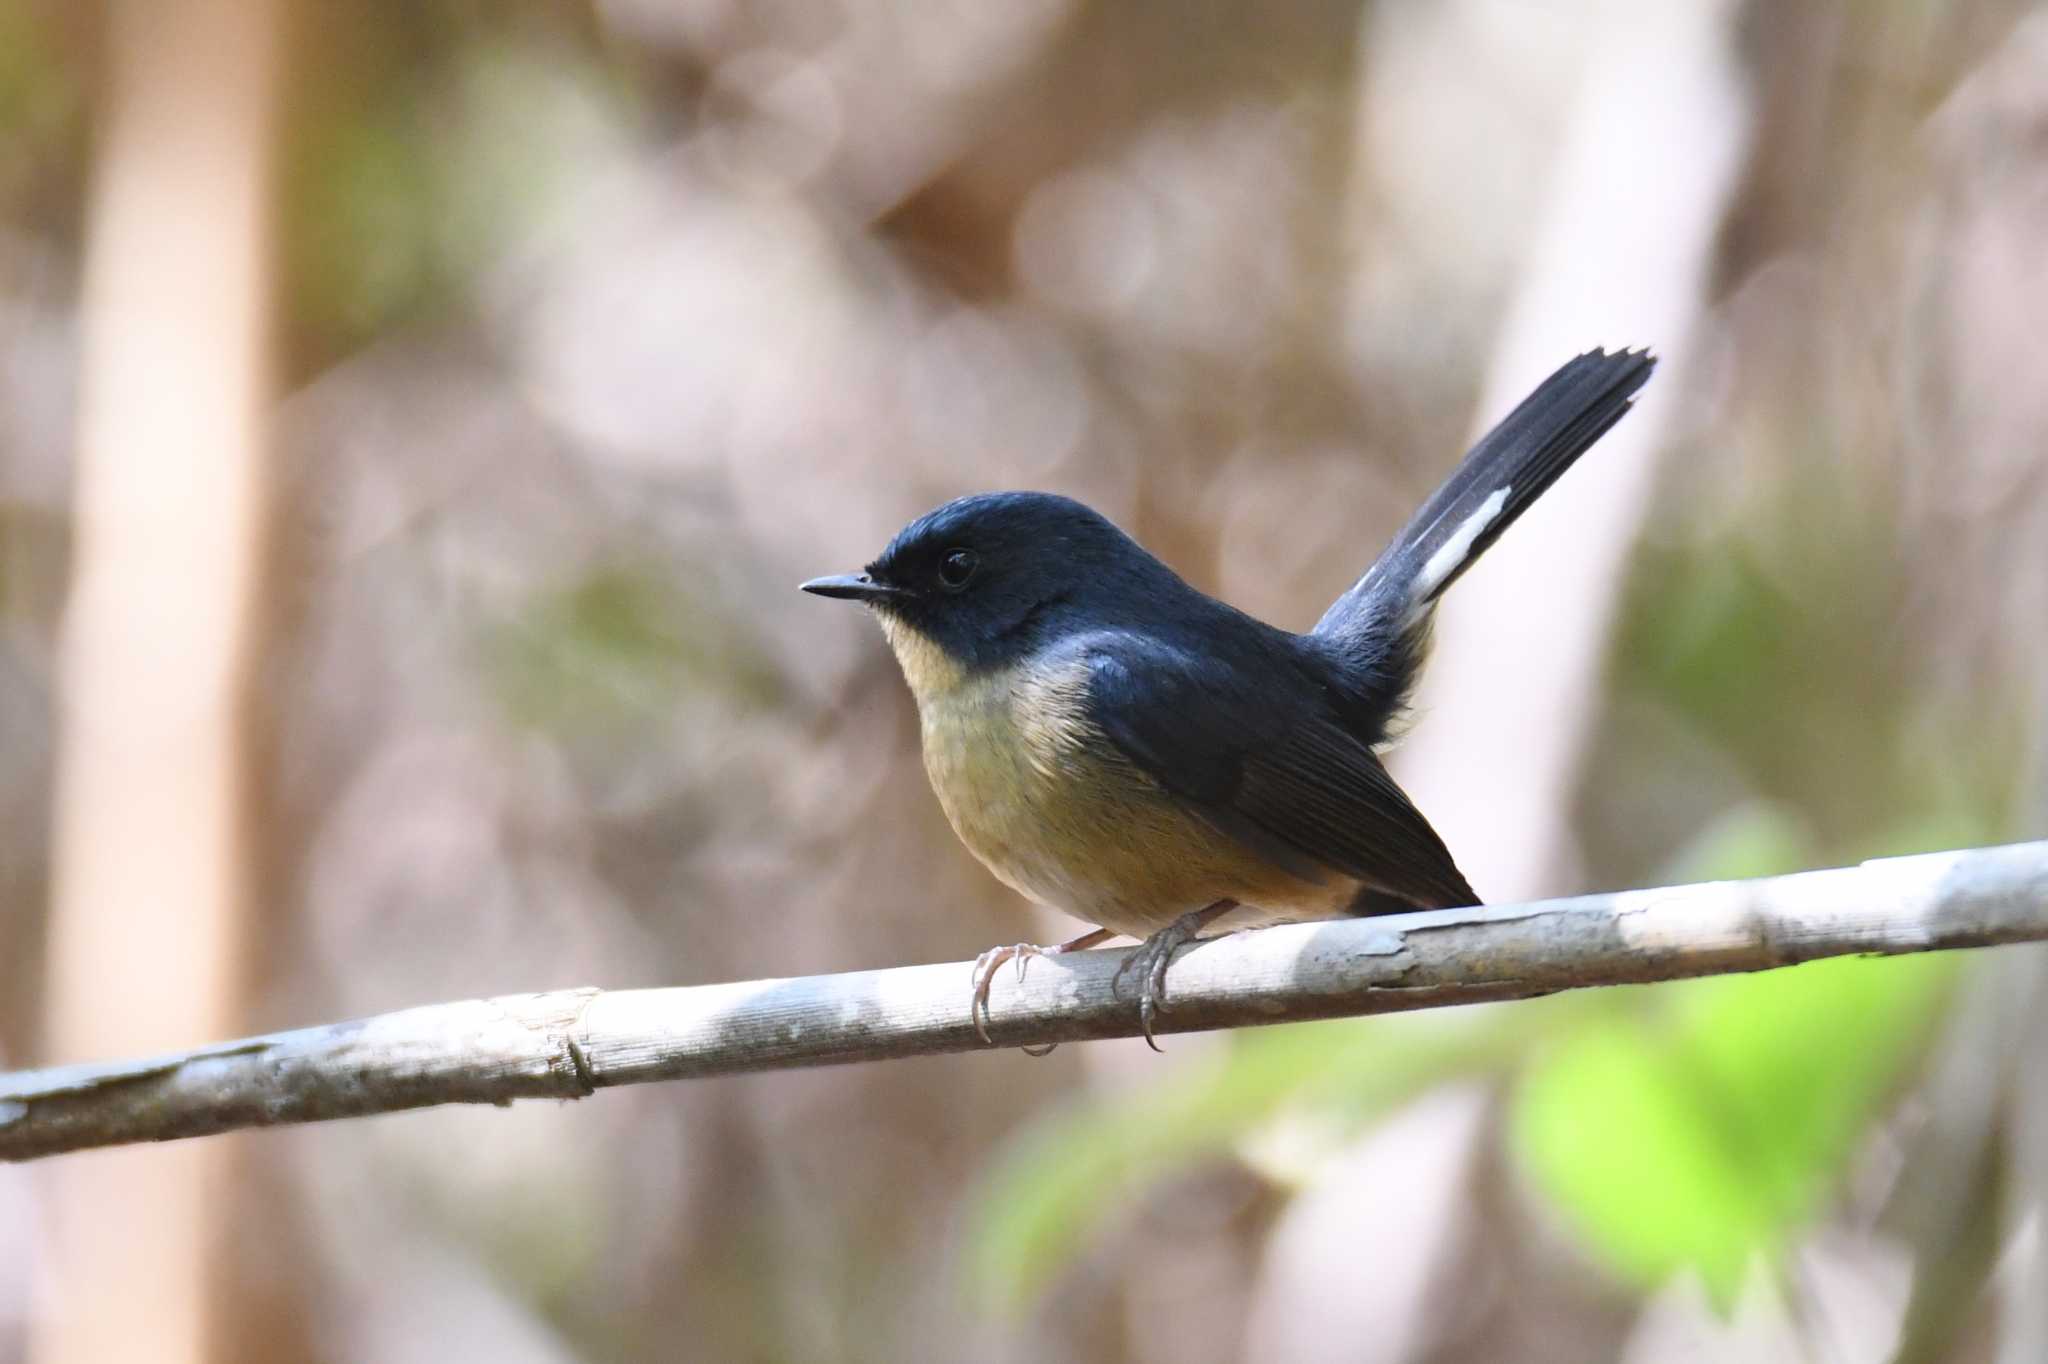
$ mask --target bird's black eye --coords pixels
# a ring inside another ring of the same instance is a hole
[[[939,561],[938,577],[942,586],[950,591],[958,591],[964,588],[975,574],[980,560],[973,550],[956,548],[946,552]]]

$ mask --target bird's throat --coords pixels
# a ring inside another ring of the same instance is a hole
[[[911,690],[921,708],[958,694],[969,681],[968,671],[963,664],[927,635],[888,611],[878,611],[876,615]]]

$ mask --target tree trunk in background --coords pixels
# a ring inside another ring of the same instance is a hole
[[[1730,41],[1735,8],[1728,0],[1696,0],[1687,4],[1638,8],[1607,24],[1587,65],[1550,180],[1551,190],[1489,371],[1474,434],[1495,422],[1561,361],[1592,346],[1652,346],[1664,362],[1632,414],[1586,460],[1595,472],[1563,480],[1462,580],[1440,611],[1435,656],[1419,689],[1417,712],[1428,717],[1394,759],[1398,775],[1451,847],[1479,893],[1493,901],[1581,890],[1572,821],[1574,787],[1624,571],[1652,486],[1661,412],[1684,377],[1690,336],[1706,295],[1718,229],[1737,188],[1750,121]],[[1688,148],[1684,164],[1672,164],[1671,147]]]
[[[271,399],[271,156],[282,0],[129,0],[108,10],[106,75],[85,260],[75,555],[66,623],[45,1052],[51,1062],[117,1055],[234,1034],[244,1023],[241,972],[247,903],[251,683],[265,480],[266,415]],[[211,1224],[234,1145],[200,1143],[65,1162],[49,1171],[43,1298],[30,1349],[35,1361],[198,1360],[217,1353],[219,1318],[209,1307],[217,1249]]]

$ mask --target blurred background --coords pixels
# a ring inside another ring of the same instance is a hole
[[[135,1053],[445,999],[552,987],[678,984],[968,959],[991,944],[1079,931],[1015,900],[957,846],[923,780],[910,701],[869,622],[792,590],[802,577],[859,567],[911,515],[963,491],[1038,486],[1090,500],[1203,587],[1290,628],[1310,625],[1481,429],[1559,362],[1592,345],[1653,345],[1664,359],[1642,404],[1449,598],[1415,736],[1395,764],[1489,899],[1627,887],[2042,836],[2048,802],[2048,15],[2026,3],[1044,0],[573,0],[569,3],[0,0],[0,1067]],[[1314,1361],[2047,1359],[2048,969],[2015,948],[1224,1036],[962,1057],[641,1088],[570,1105],[417,1114],[0,1169],[0,1359]]]

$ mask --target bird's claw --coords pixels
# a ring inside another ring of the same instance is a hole
[[[994,1045],[986,1026],[989,1019],[989,993],[995,973],[1005,961],[1015,960],[1018,983],[1023,983],[1028,961],[1035,957],[1052,957],[1086,949],[1114,935],[1110,930],[1098,928],[1065,942],[1048,946],[1017,944],[989,949],[977,959],[973,972],[974,988],[970,1012],[976,1033],[985,1045]],[[1057,1043],[1049,1043],[1037,1048],[1026,1046],[1021,1049],[1028,1055],[1041,1058],[1056,1049]]]
[[[972,975],[973,987],[970,1014],[976,1034],[984,1045],[994,1045],[987,1026],[990,1019],[990,992],[996,973],[1005,962],[1014,961],[1018,983],[1022,984],[1030,958],[1047,955],[1047,950],[1033,944],[1020,943],[989,948],[977,958]],[[1031,1054],[1042,1055],[1051,1050],[1049,1046],[1045,1051],[1035,1052],[1025,1048]]]
[[[1154,1036],[1154,1022],[1157,1016],[1167,1010],[1166,977],[1174,955],[1180,948],[1196,940],[1209,915],[1203,910],[1184,915],[1149,937],[1126,956],[1112,977],[1112,992],[1117,994],[1125,973],[1135,971],[1141,984],[1138,1000],[1142,1034],[1148,1046],[1156,1052],[1162,1052]]]

